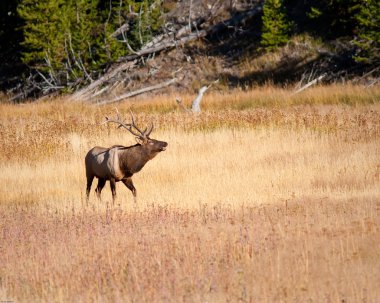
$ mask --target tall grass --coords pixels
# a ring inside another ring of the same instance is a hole
[[[135,101],[132,107],[141,126],[153,120],[156,128],[151,136],[169,142],[168,149],[149,162],[133,179],[138,193],[138,203],[134,204],[131,192],[121,184],[117,184],[117,203],[113,205],[108,185],[102,192],[102,201],[98,201],[92,191],[89,205],[84,200],[85,185],[84,156],[93,145],[135,144],[131,135],[114,127],[100,124],[105,116],[114,113],[113,106],[97,107],[78,103],[52,102],[18,105],[0,104],[0,138],[2,146],[0,154],[0,255],[0,299],[27,302],[180,302],[184,301],[235,302],[303,302],[307,301],[348,302],[375,302],[379,296],[380,258],[380,190],[380,113],[376,89],[369,92],[352,86],[347,91],[320,87],[313,90],[310,103],[298,101],[289,92],[268,88],[262,92],[242,92],[227,96],[211,93],[205,101],[205,112],[194,117],[181,112],[162,97],[149,101]],[[119,105],[119,110],[127,117],[130,104]],[[273,96],[285,96],[285,103],[270,101]],[[340,104],[339,97],[345,94],[353,101]],[[250,98],[260,98],[259,106]]]

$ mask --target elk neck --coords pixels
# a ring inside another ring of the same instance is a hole
[[[152,155],[145,146],[140,144],[135,145],[130,147],[124,150],[120,151],[119,156],[119,162],[120,168],[128,177],[140,171],[148,161],[152,159],[156,154]]]

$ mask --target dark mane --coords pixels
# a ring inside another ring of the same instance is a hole
[[[127,146],[117,145],[115,145],[111,146],[108,150],[112,149],[113,148],[117,148],[123,150],[129,149],[133,147],[139,146],[142,144],[134,144],[136,145],[129,146],[125,147]]]

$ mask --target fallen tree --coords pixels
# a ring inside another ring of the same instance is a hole
[[[155,90],[157,90],[168,86],[175,83],[177,81],[176,77],[165,82],[150,86],[130,92],[120,95],[110,100],[106,99],[96,102],[96,104],[100,105],[114,103],[135,96],[148,92]]]
[[[190,113],[200,113],[201,111],[200,104],[202,100],[204,95],[209,88],[214,84],[218,83],[219,81],[219,79],[216,80],[207,86],[204,86],[200,88],[197,96],[192,102],[191,108],[189,109],[185,107],[182,101],[182,100],[177,97],[176,100],[177,103],[180,108],[181,109],[185,112]]]
[[[76,100],[85,100],[90,98],[94,96],[96,90],[107,82],[111,81],[118,73],[132,69],[135,65],[137,61],[129,61],[131,62],[126,62],[122,64],[111,70],[101,77],[87,86],[81,89],[74,93],[71,97],[71,99]]]
[[[147,43],[143,48],[127,56],[118,59],[119,65],[107,72],[98,79],[87,86],[79,90],[72,95],[70,99],[75,100],[90,101],[92,98],[109,93],[109,88],[118,79],[118,75],[122,72],[131,72],[137,67],[139,60],[143,60],[144,57],[155,55],[163,51],[166,51],[174,48],[183,46],[191,42],[208,36],[212,36],[231,27],[245,22],[258,14],[262,11],[262,1],[261,3],[250,10],[235,15],[231,18],[213,25],[207,23],[213,14],[215,7],[211,8],[207,17],[198,18],[185,26],[180,27],[177,31],[171,32],[154,37],[151,42]],[[116,102],[124,99],[130,97],[167,86],[175,82],[173,79],[168,81],[129,92],[112,99],[108,102],[104,99],[96,103],[101,104]]]

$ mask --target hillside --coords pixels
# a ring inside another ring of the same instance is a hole
[[[64,50],[55,55],[38,57],[45,46],[40,43],[40,50],[28,50],[25,38],[34,33],[27,31],[29,23],[40,24],[34,15],[23,13],[22,8],[33,0],[3,1],[1,40],[7,39],[9,47],[0,47],[3,60],[0,69],[0,88],[14,101],[50,95],[74,93],[73,98],[102,102],[116,96],[132,95],[142,89],[159,87],[160,91],[195,92],[203,85],[219,79],[217,90],[226,90],[236,87],[244,89],[269,83],[279,86],[300,86],[318,78],[324,83],[351,82],[371,86],[377,83],[379,75],[378,35],[371,36],[379,21],[379,5],[374,1],[367,1],[362,7],[375,10],[369,13],[351,1],[311,1],[306,5],[303,1],[245,0],[212,2],[207,0],[175,1],[165,1],[161,2],[146,0],[151,14],[144,19],[144,10],[130,7],[138,2],[130,1],[129,11],[120,9],[117,16],[118,22],[107,35],[116,39],[116,45],[107,61],[100,54],[96,63],[93,57],[86,59],[85,50],[91,47],[75,45],[75,28],[70,28],[68,41],[64,33]],[[101,12],[94,28],[99,29],[100,24],[112,24],[111,9],[106,19],[100,19],[108,12],[104,1],[95,1]],[[92,26],[88,16],[92,15],[90,6],[82,6],[86,12],[78,24]],[[275,30],[279,25],[281,11],[289,27],[282,33]],[[42,27],[46,40],[53,39],[47,25]],[[270,36],[269,44],[263,43],[265,34],[269,32]],[[278,14],[270,18],[269,9],[278,10]],[[98,44],[91,44],[92,51],[105,46]],[[159,18],[152,14],[159,4]],[[142,29],[143,20],[149,30],[145,33]],[[360,45],[360,41],[367,41],[366,46]],[[362,22],[360,18],[354,16],[362,16],[367,22]],[[139,23],[138,36],[134,30]],[[79,36],[78,44],[85,38]],[[57,58],[66,51],[68,55]],[[374,51],[370,53],[368,44]]]

